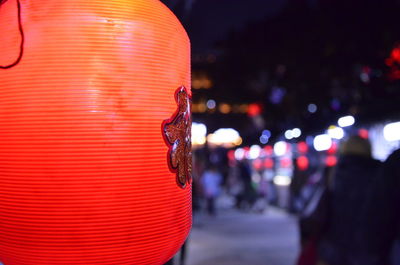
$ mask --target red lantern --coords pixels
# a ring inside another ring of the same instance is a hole
[[[45,0],[0,0],[0,158],[1,164],[0,187],[0,261],[6,265],[81,264],[163,264],[175,254],[187,236],[191,226],[190,135],[190,61],[189,40],[182,26],[168,9],[157,0],[71,0],[67,1]]]

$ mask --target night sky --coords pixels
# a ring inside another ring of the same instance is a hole
[[[212,98],[219,104],[259,104],[262,110],[258,126],[254,122],[253,118],[232,112],[228,114],[207,111],[203,113],[194,113],[193,119],[207,124],[212,131],[221,127],[233,127],[241,132],[251,144],[258,139],[261,131],[267,127],[279,139],[285,130],[297,127],[310,134],[322,133],[330,124],[335,124],[338,118],[344,115],[354,115],[361,125],[367,126],[381,120],[400,116],[400,108],[397,103],[400,98],[400,58],[394,58],[395,63],[389,66],[386,62],[396,48],[400,49],[400,29],[398,25],[398,15],[400,11],[400,0],[234,0],[162,0],[176,14],[187,31],[191,40],[192,52],[192,74],[197,75],[204,75],[212,80],[213,86],[209,89],[193,89],[193,100],[194,104],[203,104]],[[318,112],[312,113],[306,111],[310,103],[318,105]],[[206,62],[205,57],[215,54],[216,60],[212,63]],[[389,76],[394,74],[399,76],[394,79]],[[282,97],[276,100],[278,93]]]
[[[192,44],[192,50],[195,52],[203,52],[212,49],[214,43],[219,40],[223,39],[230,31],[241,29],[247,23],[266,17],[275,17],[286,5],[288,0],[185,0],[162,0],[178,17],[182,22],[188,33]]]
[[[192,50],[195,52],[202,52],[213,48],[213,44],[217,41],[223,38],[233,30],[241,29],[248,23],[265,18],[273,18],[281,14],[283,9],[295,3],[307,6],[312,9],[317,9],[321,3],[328,2],[331,0],[160,0],[165,4],[175,13],[184,26],[188,33],[192,43]],[[374,5],[380,5],[381,1],[377,0],[368,0],[364,1],[356,0],[352,2],[368,2]],[[392,0],[383,0],[387,2]],[[400,2],[399,0],[394,1]]]

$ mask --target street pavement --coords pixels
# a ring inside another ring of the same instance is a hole
[[[194,225],[188,243],[188,251],[185,265],[291,265],[295,264],[295,260],[298,253],[298,235],[296,222],[295,218],[276,208],[269,207],[263,213],[243,212],[230,208],[220,209],[216,217],[207,216],[204,212],[194,217]]]

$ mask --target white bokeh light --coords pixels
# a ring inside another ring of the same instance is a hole
[[[326,134],[321,134],[323,135],[318,135],[314,138],[313,145],[315,149],[315,150],[320,151],[324,151],[330,149],[332,145],[332,140],[330,136]]]
[[[239,134],[235,129],[231,128],[222,128],[217,130],[213,133],[208,135],[207,137],[207,141],[212,144],[219,145],[223,145],[227,146],[232,145],[239,145],[242,143],[242,139]]]
[[[331,126],[327,131],[328,134],[331,138],[340,140],[341,139],[344,137],[344,130],[342,128],[334,126]]]
[[[192,144],[197,145],[201,145],[205,144],[206,140],[207,128],[205,124],[193,122],[192,124],[191,133]]]
[[[275,155],[279,156],[283,156],[286,153],[287,149],[287,143],[283,141],[280,141],[274,144],[274,151]]]
[[[317,110],[317,105],[312,103],[310,104],[309,104],[307,108],[310,113],[315,113]]]
[[[280,186],[289,186],[291,183],[291,178],[288,176],[280,175],[278,175],[274,177],[273,181],[275,185]]]
[[[286,130],[284,135],[286,139],[290,140],[291,139],[293,138],[292,130]]]
[[[355,120],[353,116],[349,115],[347,116],[345,116],[338,119],[338,125],[341,127],[347,127],[353,125],[355,122]]]
[[[208,109],[214,109],[216,107],[216,103],[215,100],[211,99],[209,100],[208,100],[206,104]]]
[[[248,151],[249,157],[247,158],[252,159],[257,159],[260,155],[261,151],[261,147],[258,145],[252,145],[250,148],[249,153]]]
[[[396,141],[400,140],[400,122],[393,122],[395,123],[391,123],[384,126],[383,130],[383,134],[386,141]]]
[[[267,144],[269,140],[269,138],[265,135],[261,135],[259,141],[260,139],[260,143],[263,144]]]
[[[245,154],[245,150],[243,148],[239,148],[235,150],[234,155],[235,159],[238,160],[242,160],[244,158]]]
[[[295,139],[296,138],[300,137],[302,132],[301,131],[299,128],[294,128],[292,131],[292,135]]]

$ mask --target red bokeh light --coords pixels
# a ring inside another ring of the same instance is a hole
[[[360,129],[358,132],[358,134],[361,138],[368,139],[369,135],[369,134],[368,130],[364,129]]]
[[[227,154],[229,161],[231,161],[235,160],[235,154],[234,156],[235,151],[233,150],[229,150]]]
[[[307,170],[309,165],[309,161],[307,157],[305,156],[301,156],[297,158],[297,165],[298,169],[302,171]]]
[[[300,142],[297,144],[297,148],[299,152],[303,154],[308,152],[308,146],[306,142]]]
[[[259,115],[261,113],[262,109],[261,105],[257,103],[251,103],[253,104],[249,104],[248,110],[247,114],[251,117],[253,117]]]
[[[244,154],[244,158],[247,158],[249,155],[250,147],[249,146],[245,146],[244,148],[243,146]]]
[[[332,155],[328,156],[327,156],[325,160],[326,166],[331,167],[335,166],[337,163],[337,157]]]
[[[371,72],[371,68],[367,66],[365,66],[362,68],[362,72],[369,75]]]
[[[256,170],[260,170],[262,168],[263,164],[261,160],[262,159],[255,159],[252,164],[253,164],[253,166]]]
[[[392,58],[388,58],[386,59],[385,60],[385,64],[390,67],[393,66],[394,63]]]
[[[331,147],[327,150],[327,153],[330,155],[336,154],[338,147],[338,146],[336,142],[332,142],[332,143]]]
[[[392,70],[390,74],[389,75],[389,79],[392,80],[396,80],[400,79],[400,70]]]
[[[272,169],[274,167],[274,163],[273,159],[269,158],[266,158],[264,161],[264,168],[268,169]]]
[[[292,164],[292,160],[288,158],[283,158],[280,162],[281,167],[286,168],[290,167]]]
[[[267,146],[263,146],[265,147],[263,148],[265,152],[265,154],[269,156],[273,154],[273,147],[269,145],[265,145]]]
[[[400,63],[400,47],[396,47],[398,48],[394,48],[391,53],[391,57],[395,62]]]
[[[390,67],[389,73],[387,75],[389,80],[393,80],[392,81],[400,79],[400,44],[398,44],[391,52],[390,57],[386,59],[385,60],[385,64],[389,67]]]

